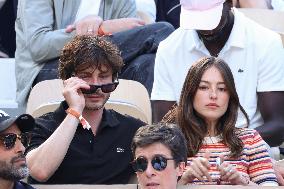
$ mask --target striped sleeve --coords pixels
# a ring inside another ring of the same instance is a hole
[[[260,185],[273,186],[278,186],[277,180],[274,171],[272,162],[267,149],[264,141],[256,130],[249,130],[251,131],[249,135],[250,136],[248,140],[244,140],[248,148],[248,150],[249,166],[248,173],[252,182],[254,182]]]

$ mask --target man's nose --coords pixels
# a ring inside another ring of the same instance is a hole
[[[18,153],[21,152],[19,153],[24,153],[25,152],[25,148],[21,141],[18,139],[16,139],[15,146],[14,147],[16,152]]]
[[[146,176],[149,178],[155,175],[155,171],[156,171],[151,164],[152,163],[148,163],[147,168],[145,171]]]
[[[97,77],[92,76],[93,77],[90,77],[88,82],[90,83],[88,84],[93,84],[98,85],[98,81]]]

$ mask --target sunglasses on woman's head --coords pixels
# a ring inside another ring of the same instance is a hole
[[[28,146],[30,137],[28,133],[23,133],[19,135],[14,133],[6,133],[8,134],[0,135],[0,139],[7,150],[8,149],[12,149],[15,145],[17,137],[18,138],[24,146],[25,147],[27,147]]]
[[[175,160],[172,158],[166,158],[160,155],[157,155],[152,158],[151,163],[152,166],[155,170],[160,171],[164,170],[167,166],[167,161],[170,160]],[[147,168],[148,164],[148,160],[144,157],[142,156],[137,158],[131,163],[133,168],[135,172],[144,172]]]
[[[100,88],[102,92],[107,93],[113,92],[116,88],[119,83],[120,82],[112,82],[114,83],[110,83],[101,85],[89,85],[90,87],[90,89],[81,89],[82,93],[87,94],[91,94],[96,93],[96,91]]]

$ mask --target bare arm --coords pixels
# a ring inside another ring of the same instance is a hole
[[[139,26],[143,26],[146,24],[142,19],[136,18],[121,18],[119,19],[115,19],[103,21],[102,26],[101,24],[102,30],[106,33],[115,33],[127,30],[132,29]]]
[[[267,9],[271,8],[271,0],[238,0],[240,1],[236,1],[234,2],[238,2],[241,9],[242,8],[258,8]]]
[[[101,26],[102,30],[106,33],[111,33],[111,34],[122,31],[134,28],[138,26],[145,25],[145,22],[140,19],[136,18],[136,5],[135,0],[121,0],[119,1],[113,1],[111,7],[107,6],[105,14],[99,13],[99,16],[93,15],[89,15],[74,23],[68,26],[65,31],[69,33],[76,30],[76,34],[81,35],[86,35],[84,34],[93,35],[97,35],[99,26]],[[88,30],[92,30],[92,32],[87,32]]]
[[[264,121],[264,125],[256,128],[256,129],[260,134],[265,141],[271,146],[277,146],[281,144],[284,140],[284,92],[259,92],[258,95],[258,105],[262,116]]]
[[[174,101],[167,101],[157,100],[153,100],[152,102],[151,100],[152,111],[152,115],[153,119],[152,122],[155,123],[160,122],[163,117],[176,102]]]
[[[66,154],[77,128],[78,122],[77,118],[72,115],[68,114],[60,125],[49,138],[38,147],[28,152],[27,156],[27,163],[29,167],[30,171],[30,175],[35,179],[39,181],[43,182],[49,179],[57,169],[62,162]],[[88,88],[89,86],[83,81],[77,78],[71,78],[63,82],[65,86],[64,89],[63,94],[67,103],[68,103],[69,107],[75,110],[81,114],[85,105],[85,100],[83,95],[80,90],[78,91],[79,88]]]
[[[63,160],[65,156],[70,144],[72,140],[78,124],[78,120],[74,116],[68,115],[61,124],[49,138],[42,144],[38,147],[28,153],[26,157],[28,166],[30,170],[30,175],[38,181],[43,182],[47,181],[53,174],[57,169]]]
[[[136,18],[126,18],[114,19],[103,21],[100,17],[93,15],[89,15],[76,23],[71,25],[67,26],[65,30],[67,33],[71,33],[75,30],[77,35],[97,35],[99,27],[105,32],[103,33],[109,33],[113,34],[119,32],[135,28],[136,27],[145,25],[145,23],[143,20]]]

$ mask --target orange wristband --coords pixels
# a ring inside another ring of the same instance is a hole
[[[72,108],[68,108],[66,111],[67,113],[72,115],[78,119],[82,125],[84,129],[88,129],[88,131],[91,127],[90,125],[84,117],[83,119],[83,116],[79,113],[73,109]]]
[[[100,25],[98,29],[98,35],[101,36],[107,35],[108,36],[113,35],[110,33],[105,33],[102,28],[102,25]]]

